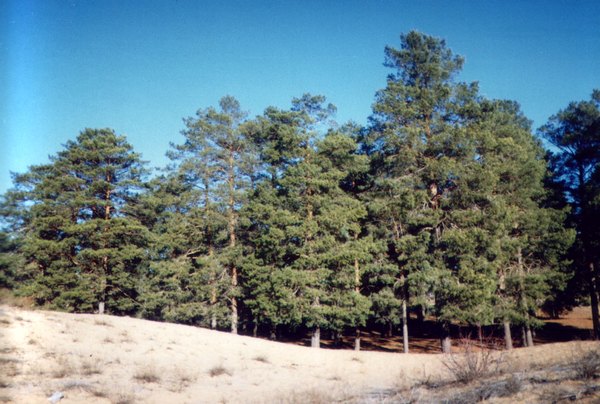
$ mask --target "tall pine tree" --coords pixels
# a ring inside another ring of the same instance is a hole
[[[37,303],[69,311],[92,311],[95,306],[100,314],[107,310],[114,313],[133,313],[137,308],[138,273],[144,260],[147,235],[146,228],[137,220],[128,214],[128,207],[135,202],[140,191],[145,170],[139,156],[123,136],[119,136],[109,129],[86,129],[73,141],[66,142],[65,149],[51,157],[51,164],[31,167],[28,173],[15,176],[15,189],[11,192],[19,201],[23,237],[22,252],[31,271],[31,281],[24,291],[33,296]]]

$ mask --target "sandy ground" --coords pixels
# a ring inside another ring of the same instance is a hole
[[[379,393],[449,376],[441,355],[394,353],[315,349],[175,324],[160,323],[124,317],[22,310],[11,306],[0,305],[0,401],[22,403],[46,403],[53,392],[62,392],[64,396],[60,403],[259,403],[285,403],[376,400]],[[512,366],[525,369],[533,364],[553,363],[573,354],[573,344],[562,343],[516,350],[510,354]]]

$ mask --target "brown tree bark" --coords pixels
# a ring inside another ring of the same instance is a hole
[[[503,324],[504,328],[504,332],[505,348],[508,350],[512,350],[513,348],[512,338],[510,322],[508,320],[504,320]]]

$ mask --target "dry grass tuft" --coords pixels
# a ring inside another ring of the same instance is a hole
[[[161,381],[159,373],[155,368],[156,367],[149,365],[151,366],[146,366],[138,368],[133,377],[136,381],[140,382],[149,383],[157,383]]]
[[[62,378],[73,375],[75,372],[76,374],[75,368],[70,360],[62,356],[57,359],[56,367],[52,369],[51,373],[50,373],[53,378]]]
[[[180,392],[192,384],[196,382],[197,378],[197,375],[189,372],[180,368],[175,368],[173,375],[173,383],[169,390],[176,392]]]
[[[269,364],[270,362],[266,356],[264,355],[257,355],[252,359],[258,362]]]
[[[0,373],[8,377],[12,377],[16,376],[20,374],[20,362],[18,359],[7,357],[0,357]]]
[[[109,322],[103,319],[95,319],[94,322],[95,325],[110,327],[113,327],[113,325]]]
[[[463,353],[459,354],[455,353],[451,353],[444,356],[442,363],[456,380],[461,383],[469,383],[476,380],[480,380],[493,375],[498,375],[501,373],[500,368],[504,358],[500,352],[490,348],[487,344],[477,347],[475,341],[468,338],[463,338],[460,343]]]
[[[113,404],[132,404],[136,403],[135,396],[132,392],[128,391],[120,391],[112,393],[109,397],[110,401]],[[99,397],[101,397],[97,395],[98,393],[95,394]],[[106,395],[103,396],[106,397]]]
[[[87,358],[83,359],[80,365],[82,375],[88,376],[96,374],[102,374],[102,369],[99,362],[95,360]]]
[[[226,375],[230,376],[232,375],[231,371],[226,368],[222,365],[216,365],[218,366],[213,366],[210,370],[209,368],[208,374],[212,377],[220,376],[222,375]]]
[[[71,380],[64,382],[62,385],[62,390],[77,390],[89,392],[89,393],[93,393],[95,390],[92,384],[88,382],[80,380]]]
[[[600,372],[600,348],[595,347],[585,352],[580,345],[577,350],[573,354],[573,358],[571,366],[575,373],[577,379],[587,379],[585,380],[594,379]]]
[[[134,342],[126,330],[125,330],[118,334],[121,336],[121,343],[127,343]]]

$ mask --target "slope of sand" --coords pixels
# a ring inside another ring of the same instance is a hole
[[[372,401],[393,389],[405,388],[417,383],[447,376],[442,355],[406,354],[314,349],[174,324],[160,323],[124,317],[23,310],[2,304],[0,311],[0,401],[23,403],[47,403],[52,392],[61,391],[65,396],[59,403],[209,403],[326,402],[334,399],[342,401]],[[511,354],[524,368],[531,363],[553,362],[573,351],[565,344],[553,344],[540,347],[517,350]]]

